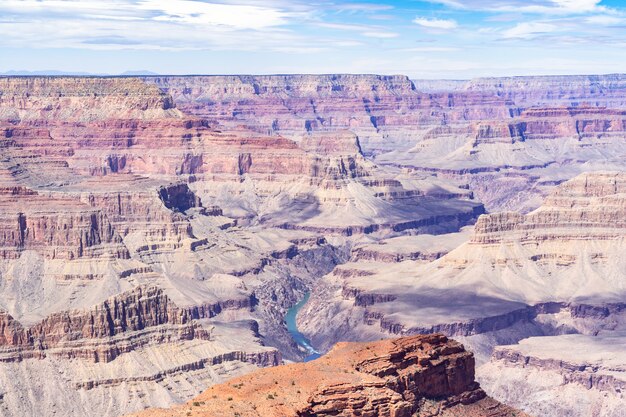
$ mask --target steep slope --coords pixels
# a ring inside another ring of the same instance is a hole
[[[541,198],[549,193],[552,186],[571,178],[580,173],[595,170],[623,170],[624,142],[624,110],[626,106],[626,77],[622,74],[611,75],[481,78],[468,81],[446,82],[419,80],[414,82],[418,90],[429,91],[433,97],[441,97],[447,100],[451,109],[463,110],[464,118],[451,119],[438,128],[434,128],[406,155],[396,152],[383,156],[379,162],[410,166],[467,181],[490,211],[499,210],[531,211],[541,203]],[[488,102],[484,97],[496,97],[506,103],[507,113],[475,118],[470,116]]]
[[[325,356],[313,362],[276,367],[231,380],[226,384],[214,386],[184,406],[169,410],[149,410],[136,416],[229,416],[233,415],[266,417],[315,416],[358,416],[365,415],[405,417],[412,416],[452,416],[461,414],[465,416],[523,416],[524,414],[498,403],[486,396],[474,380],[474,362],[472,354],[465,351],[462,345],[439,335],[430,335],[368,343],[341,343]]]
[[[281,355],[276,349],[262,346],[256,321],[244,321],[225,323],[214,320],[223,310],[235,310],[244,306],[226,302],[204,305],[197,308],[179,308],[159,288],[142,286],[113,297],[90,309],[58,312],[27,328],[23,326],[7,313],[1,313],[0,334],[0,378],[3,388],[0,409],[3,415],[119,415],[129,411],[159,404],[164,405],[182,401],[206,387],[207,381],[218,381],[263,366],[275,366],[281,362]]]
[[[555,380],[553,392],[538,383],[544,373],[540,372],[524,388],[528,396],[517,394],[508,387],[528,374],[529,363],[540,363],[515,352],[527,345],[509,347],[511,351],[493,347],[503,344],[514,344],[527,337],[575,333],[592,337],[576,339],[599,350],[603,343],[599,336],[606,337],[607,343],[624,345],[626,294],[625,266],[623,258],[625,231],[623,219],[626,206],[626,174],[619,172],[601,172],[581,175],[557,187],[540,208],[526,215],[515,213],[500,213],[480,216],[470,240],[435,261],[411,260],[381,265],[385,258],[343,264],[321,280],[299,318],[300,328],[317,348],[325,348],[337,340],[372,340],[385,335],[440,332],[460,338],[478,354],[479,363],[486,363],[493,352],[494,364],[479,368],[479,379],[484,377],[491,392],[499,398],[534,414],[549,416],[585,416],[590,408],[578,407],[576,401],[579,383],[588,377],[605,381],[607,377],[591,375],[565,376]],[[572,364],[574,370],[585,358],[584,350],[571,362],[568,355],[552,348],[547,355],[554,362],[563,361]],[[537,352],[568,342],[558,338],[533,338]],[[619,416],[620,408],[608,405],[602,415]],[[601,385],[595,384],[593,398],[603,397]],[[612,400],[617,405],[624,398],[614,390]],[[506,366],[519,368],[508,375]],[[555,387],[564,384],[568,386],[561,391]],[[494,377],[494,368],[503,374]],[[589,396],[592,408],[597,406]]]
[[[448,323],[464,323],[481,318],[496,317],[518,310],[523,311],[526,305],[554,302],[578,303],[623,302],[626,290],[626,282],[623,278],[624,262],[620,254],[624,249],[624,202],[626,175],[622,173],[596,173],[581,175],[557,188],[541,207],[529,214],[503,213],[480,216],[470,240],[434,262],[406,261],[381,267],[378,262],[364,263],[361,257],[357,262],[342,265],[324,279],[319,299],[314,296],[310,303],[311,320],[304,323],[312,335],[318,330],[332,331],[345,319],[342,315],[332,319],[336,307],[327,304],[329,290],[334,292],[332,299],[345,310],[356,309],[354,316],[369,317],[365,322],[370,325],[376,324],[395,333],[423,329]],[[328,312],[327,320],[335,320],[336,326],[317,326],[320,310]],[[341,329],[356,335],[361,324],[352,329]]]
[[[312,291],[301,325],[317,347],[325,350],[340,339],[376,339],[387,335],[439,331],[464,337],[484,362],[496,344],[511,344],[528,335],[603,332],[622,319],[623,201],[621,174],[590,175],[564,185],[539,209],[525,216],[551,188],[584,170],[623,169],[624,122],[622,78],[542,78],[476,83],[477,87],[440,84],[455,91],[422,93],[404,76],[343,75],[152,77],[34,77],[0,78],[0,362],[2,415],[118,415],[150,406],[166,406],[186,400],[227,376],[303,357],[283,323],[286,310]],[[493,209],[512,207],[516,212],[481,217],[468,243],[468,229],[485,210],[475,193]],[[606,315],[595,317],[594,308],[608,308]]]

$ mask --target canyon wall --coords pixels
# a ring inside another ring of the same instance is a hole
[[[190,398],[211,384],[258,366],[270,366],[303,356],[282,322],[286,309],[297,302],[316,280],[342,261],[351,236],[430,232],[445,233],[474,222],[484,209],[468,189],[426,175],[397,172],[376,165],[363,155],[360,137],[350,130],[349,116],[325,131],[310,128],[304,139],[295,140],[208,112],[190,111],[195,105],[175,86],[188,79],[166,79],[171,88],[133,77],[0,77],[0,301],[1,318],[0,377],[7,389],[0,402],[4,415],[118,415],[152,405],[167,405]],[[246,77],[223,77],[220,82],[199,78],[195,100],[223,98],[254,101],[250,106],[270,109],[276,102],[263,104],[257,99],[266,100],[289,88],[301,95],[312,93],[329,96],[328,106],[343,114],[374,83],[390,103],[415,89],[405,77],[345,77],[343,92],[319,77],[267,78],[275,84],[248,90]],[[39,386],[33,370],[55,383]],[[127,383],[133,386],[131,398],[122,392]],[[342,94],[353,100],[342,105]],[[29,392],[26,402],[20,392]]]
[[[285,136],[297,141],[311,132],[324,132],[348,129],[359,136],[363,152],[379,164],[435,174],[442,178],[468,184],[490,210],[512,209],[518,211],[528,211],[537,207],[553,185],[564,181],[584,171],[623,168],[626,92],[623,74],[602,76],[520,77],[470,80],[466,82],[416,81],[400,76],[387,77],[363,75],[149,77],[146,82],[155,84],[172,95],[179,108],[190,114],[209,118],[227,126],[244,126],[259,133]]]
[[[351,75],[293,76],[95,77],[0,77],[0,387],[2,415],[120,415],[153,406],[166,407],[192,398],[211,385],[253,369],[301,359],[306,353],[291,339],[284,322],[285,311],[311,291],[311,299],[298,320],[304,332],[321,351],[342,340],[372,340],[393,335],[440,332],[465,338],[483,362],[498,344],[516,343],[524,334],[607,331],[619,316],[609,307],[623,304],[623,173],[625,124],[623,77],[558,77],[442,82],[423,87],[403,76]],[[610,308],[605,317],[578,317],[574,311]],[[329,392],[318,394],[303,413],[315,414]],[[397,395],[368,386],[374,398]],[[348,391],[331,398],[355,400]],[[399,399],[392,407],[406,408]]]
[[[414,236],[414,247],[425,246],[416,257],[400,257],[404,252],[403,244],[387,249],[381,244],[368,246],[367,258],[361,247],[354,247],[353,258],[322,279],[299,317],[299,326],[316,347],[327,350],[337,340],[374,340],[386,336],[441,332],[452,337],[458,337],[475,352],[480,363],[478,378],[485,381],[489,392],[498,399],[535,415],[550,416],[619,416],[623,397],[620,386],[622,377],[607,370],[623,368],[623,357],[615,356],[616,366],[608,365],[610,353],[599,353],[608,345],[624,345],[626,285],[623,260],[624,240],[625,176],[623,172],[596,172],[577,176],[555,188],[540,207],[526,215],[514,212],[488,214],[480,217],[464,243],[445,247],[446,234],[438,237]],[[575,358],[570,359],[569,340],[582,343]],[[529,339],[539,352],[523,353]],[[584,406],[577,400],[590,390]],[[585,347],[599,354],[592,359]],[[397,256],[382,256],[390,251]]]
[[[530,410],[536,415],[564,416],[571,415],[570,407],[574,402],[581,415],[606,416],[618,416],[623,414],[624,392],[626,385],[626,360],[623,349],[623,337],[606,333],[597,336],[581,335],[567,335],[547,337],[534,337],[522,340],[519,344],[499,347],[494,351],[491,362],[483,366],[481,380],[494,395],[510,404]],[[545,398],[560,398],[560,401],[545,401]],[[514,391],[511,386],[517,387]]]

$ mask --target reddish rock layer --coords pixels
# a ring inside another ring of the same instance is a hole
[[[171,416],[260,416],[267,417],[360,416],[401,417],[450,416],[461,415],[469,417],[523,416],[524,414],[498,403],[487,397],[474,380],[474,357],[462,345],[441,335],[426,335],[369,343],[339,343],[325,356],[309,363],[288,365],[264,370],[210,388],[187,405],[169,410],[149,410],[136,415],[144,417]]]

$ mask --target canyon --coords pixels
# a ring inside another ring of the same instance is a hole
[[[354,402],[362,388],[398,415],[424,402],[415,395],[380,388],[383,376],[355,367],[350,357],[365,361],[365,345],[378,352],[401,350],[407,355],[429,343],[464,358],[448,362],[450,375],[468,371],[461,392],[474,392],[474,358],[448,336],[459,340],[476,358],[476,379],[482,386],[475,415],[488,415],[480,403],[513,416],[510,406],[536,416],[621,416],[626,352],[610,347],[625,345],[626,265],[622,258],[626,233],[626,75],[500,78],[453,82],[414,80],[399,75],[333,75],[89,77],[0,77],[0,413],[4,415],[120,416],[151,407],[168,407],[198,398],[174,412],[214,415],[213,394],[229,408],[227,397],[241,398],[235,411],[249,416],[251,391],[260,390],[259,415],[279,415],[281,409],[266,400],[265,387],[251,385],[252,374],[269,380],[302,371],[319,373],[320,382],[341,384],[343,391],[317,390],[312,380],[275,388],[288,395],[283,415],[323,415],[323,404]],[[311,363],[272,367],[302,359],[310,353],[293,340],[285,323],[285,313],[307,295],[308,299],[295,319],[299,331],[325,356]],[[431,415],[453,415],[458,410],[433,403]],[[371,342],[401,336],[409,338],[364,345],[341,342]],[[321,367],[332,366],[343,371],[329,375]],[[245,384],[233,391],[230,377]],[[431,339],[411,335],[443,333]]]

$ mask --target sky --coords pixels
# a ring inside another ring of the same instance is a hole
[[[415,79],[466,79],[483,76],[563,74],[596,74],[626,72],[626,0],[428,0],[424,1],[256,0],[0,0],[0,72],[49,70],[109,74],[141,70],[164,74],[372,73],[407,75]]]

